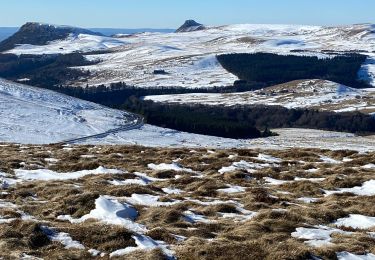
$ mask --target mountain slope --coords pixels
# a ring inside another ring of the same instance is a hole
[[[110,109],[96,104],[74,98],[51,91],[18,84],[0,79],[0,140],[8,142],[33,143],[53,143],[68,139],[84,136],[98,134],[125,125],[130,119],[130,114],[117,110]]]
[[[13,35],[7,39],[0,43],[0,51],[4,51],[12,49],[18,45],[22,44],[39,45],[44,45],[50,42],[57,40],[62,40],[67,38],[68,36],[73,35],[85,34],[90,35],[101,35],[100,33],[96,33],[89,30],[74,27],[50,25],[51,24],[33,23],[31,22],[24,25]]]

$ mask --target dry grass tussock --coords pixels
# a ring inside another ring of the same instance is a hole
[[[122,174],[103,174],[87,176],[77,179],[41,181],[21,181],[15,184],[3,185],[0,197],[0,259],[19,259],[25,254],[46,259],[97,259],[87,250],[96,248],[104,259],[108,259],[111,253],[117,250],[136,246],[134,235],[140,235],[124,227],[93,219],[80,223],[59,220],[57,216],[68,215],[76,219],[88,214],[95,209],[95,201],[102,195],[114,197],[120,203],[133,204],[132,196],[141,195],[149,199],[157,198],[157,204],[141,201],[132,205],[139,212],[135,222],[148,228],[142,235],[166,245],[177,259],[311,259],[318,257],[324,259],[336,259],[336,252],[347,251],[357,254],[375,253],[375,239],[368,232],[375,232],[375,227],[362,229],[346,227],[340,229],[349,233],[332,233],[330,244],[320,247],[314,247],[291,235],[298,228],[316,228],[320,225],[335,228],[334,222],[353,213],[375,218],[375,196],[360,196],[347,192],[327,196],[327,192],[346,188],[361,187],[366,181],[375,180],[375,169],[362,167],[375,162],[375,153],[360,153],[349,151],[336,151],[313,149],[261,150],[234,149],[226,150],[145,148],[137,146],[24,146],[11,144],[0,147],[0,171],[4,173],[2,178],[15,179],[14,169],[52,169],[56,174],[95,169],[100,167],[123,170]],[[166,250],[160,245],[147,250],[135,250],[118,259],[166,259]],[[69,235],[71,239],[82,244],[85,249],[68,248],[60,242],[51,240],[42,229],[44,225]],[[152,170],[148,164],[176,164],[182,169],[178,171],[171,169]]]

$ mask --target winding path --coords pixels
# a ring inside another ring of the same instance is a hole
[[[133,114],[129,114],[128,117],[129,120],[127,124],[118,128],[112,129],[105,132],[93,135],[87,136],[71,139],[65,140],[58,143],[56,144],[61,145],[68,144],[72,144],[85,141],[89,139],[96,138],[103,138],[111,134],[128,131],[141,128],[144,124],[144,118],[139,115]]]

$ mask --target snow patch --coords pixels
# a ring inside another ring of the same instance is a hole
[[[73,223],[81,223],[87,220],[91,219],[95,219],[100,221],[106,224],[113,225],[118,225],[123,226],[129,230],[135,232],[139,233],[143,233],[147,231],[146,227],[140,224],[134,222],[138,215],[137,210],[132,206],[126,203],[121,203],[115,198],[108,196],[100,196],[95,202],[95,209],[88,214],[83,216],[79,219],[74,219],[68,215],[59,216],[58,219],[61,220],[67,220]]]
[[[320,200],[318,198],[304,197],[300,197],[302,198],[298,198],[297,200],[308,204],[317,202],[318,201]]]
[[[248,172],[249,173],[253,173],[257,170],[269,167],[275,166],[277,165],[265,163],[264,164],[248,162],[241,160],[240,162],[236,162],[232,163],[232,165],[227,167],[223,167],[218,171],[219,173],[224,174],[228,172],[232,172],[238,170],[243,170]]]
[[[238,193],[245,192],[246,188],[246,187],[237,186],[233,185],[228,185],[227,184],[228,188],[219,189],[216,191],[220,192],[232,194],[233,193]]]
[[[47,169],[29,170],[25,170],[19,169],[15,170],[15,174],[19,179],[27,181],[33,181],[38,180],[42,181],[63,180],[67,180],[78,179],[84,177],[88,175],[113,174],[118,174],[123,173],[123,171],[114,169],[108,169],[101,166],[94,170],[84,170],[75,172],[61,173],[53,171]]]
[[[160,196],[156,196],[147,194],[132,194],[130,198],[126,198],[126,201],[129,203],[133,205],[137,205],[151,207],[168,206],[173,205],[180,202],[181,201],[164,202],[160,202],[159,200]]]
[[[180,194],[184,192],[183,190],[175,188],[167,187],[166,188],[162,188],[162,191],[166,193],[167,194]]]
[[[375,260],[375,255],[371,253],[369,253],[362,255],[358,255],[347,252],[343,251],[345,252],[339,252],[336,254],[338,259],[339,260]]]
[[[44,160],[49,163],[55,163],[59,162],[59,159],[51,158],[45,158]]]
[[[293,180],[298,181],[304,181],[317,182],[321,182],[325,180],[327,178],[303,178],[297,177]]]
[[[320,159],[323,163],[334,164],[341,164],[342,162],[331,158],[326,156],[321,155],[320,158]]]
[[[348,217],[344,218],[338,219],[334,224],[339,227],[349,227],[357,229],[368,229],[374,227],[375,227],[375,217],[370,217],[358,214],[350,214]]]
[[[86,248],[79,242],[72,239],[68,233],[61,232],[57,232],[57,231],[51,228],[45,226],[41,226],[41,228],[44,234],[47,235],[50,240],[54,241],[59,242],[64,245],[66,249],[80,249],[82,250]]]
[[[266,162],[271,163],[279,163],[283,161],[279,158],[274,157],[269,155],[263,154],[258,154],[258,157],[254,157],[254,159],[255,159]]]
[[[137,235],[132,236],[136,243],[137,247],[128,247],[124,249],[117,250],[111,253],[109,257],[120,257],[138,250],[144,250],[148,251],[159,248],[163,251],[163,253],[167,255],[168,257],[173,258],[174,252],[168,248],[168,246],[165,242],[161,241],[156,241],[149,237],[144,235],[137,234]]]
[[[148,164],[148,167],[153,170],[160,171],[166,171],[170,170],[179,172],[183,171],[185,172],[189,172],[193,173],[194,171],[191,169],[182,167],[181,165],[175,162],[174,162],[170,164],[163,163],[159,164]]]
[[[214,221],[207,219],[207,217],[203,215],[197,214],[194,212],[190,210],[186,210],[188,211],[184,211],[184,218],[187,222],[191,223],[195,223],[199,222],[204,223],[211,223]]]
[[[110,184],[116,186],[133,185],[135,185],[146,186],[148,183],[141,179],[128,179],[124,180],[112,180],[107,182]]]
[[[307,228],[301,227],[296,229],[296,231],[292,233],[292,237],[300,239],[307,240],[305,243],[310,246],[315,247],[319,247],[332,245],[331,240],[331,236],[333,233],[348,234],[352,234],[349,232],[343,231],[339,229],[332,228],[325,226],[323,226],[319,225],[321,226],[316,226],[313,228]]]
[[[328,196],[334,194],[351,193],[360,196],[374,196],[375,194],[375,180],[371,180],[366,182],[361,186],[357,186],[352,188],[342,188],[338,190],[334,191],[330,191],[326,190],[324,191],[327,197]]]
[[[293,182],[294,181],[279,180],[269,177],[264,177],[263,179],[267,184],[272,185],[280,185]]]
[[[371,164],[373,163],[369,164],[368,164],[361,167],[361,168],[366,169],[375,169],[375,164]]]

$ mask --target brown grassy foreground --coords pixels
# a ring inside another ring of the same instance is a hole
[[[375,164],[375,153],[362,154],[350,151],[336,151],[309,149],[273,150],[267,151],[238,149],[209,151],[201,149],[171,149],[119,146],[74,146],[69,148],[57,146],[31,146],[8,145],[0,147],[0,171],[7,173],[12,177],[15,169],[47,169],[64,172],[95,169],[99,166],[122,170],[127,173],[112,175],[94,175],[75,180],[22,182],[3,188],[0,197],[0,219],[10,220],[0,223],[0,259],[20,259],[23,254],[45,259],[86,259],[95,258],[87,251],[94,248],[104,254],[106,260],[111,252],[128,247],[136,246],[130,231],[120,226],[107,225],[94,220],[76,224],[56,219],[60,215],[70,215],[75,218],[80,218],[95,208],[95,200],[101,195],[115,196],[121,201],[134,194],[146,194],[160,196],[159,202],[180,201],[172,205],[152,207],[139,205],[134,205],[139,213],[136,222],[147,226],[146,236],[166,242],[174,252],[177,259],[311,259],[315,256],[325,259],[336,259],[336,252],[346,251],[357,254],[375,253],[375,239],[369,235],[375,228],[364,230],[343,228],[351,234],[333,233],[331,243],[321,247],[310,247],[304,240],[293,238],[290,234],[300,227],[310,228],[316,225],[332,226],[334,221],[354,213],[375,217],[375,196],[359,196],[349,193],[324,196],[324,191],[361,186],[364,182],[375,179],[375,170],[361,167],[371,163]],[[51,241],[40,228],[45,225],[69,234],[71,238],[82,243],[86,249],[67,249],[59,242]],[[113,185],[108,181],[116,180],[121,181],[137,178],[136,171],[160,180],[144,185]],[[162,259],[167,258],[159,248],[151,251],[137,251],[122,257],[128,259]],[[174,162],[193,171],[151,170],[148,165]],[[221,174],[219,170],[240,161],[264,165],[260,168],[251,170],[239,167]],[[268,163],[256,158],[261,153],[282,159],[276,163]],[[241,186],[245,190],[235,193],[218,192],[228,185]],[[193,222],[186,219],[186,210],[201,216],[206,220]],[[287,181],[278,185],[271,185],[265,181],[264,177]],[[167,187],[180,190],[180,194],[167,194],[162,189]],[[312,204],[301,201],[302,196],[319,199]],[[323,162],[320,156],[326,156],[341,163]],[[313,181],[312,178],[325,178],[321,181]],[[297,177],[308,180],[293,181]],[[249,211],[257,213],[249,218]],[[9,202],[14,206],[3,205]],[[25,214],[33,217],[26,218]]]

